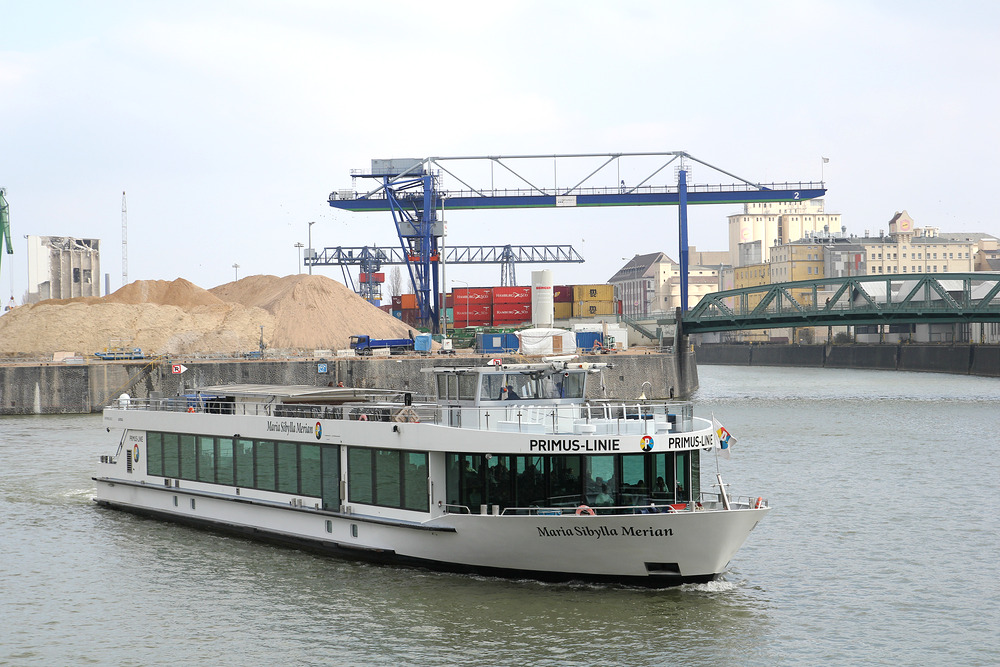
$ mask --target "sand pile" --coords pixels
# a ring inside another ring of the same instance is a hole
[[[339,283],[323,276],[295,275],[282,278],[271,276],[252,276],[207,291],[181,278],[173,281],[136,281],[105,297],[46,301],[16,308],[0,318],[0,356],[45,356],[57,351],[72,351],[89,355],[110,347],[141,348],[145,354],[240,353],[257,349],[262,327],[264,340],[270,350],[346,349],[350,335],[361,333],[383,337],[405,337],[410,329],[405,324],[371,305]]]

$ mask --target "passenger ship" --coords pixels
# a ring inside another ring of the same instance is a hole
[[[717,444],[712,421],[694,417],[690,403],[586,398],[588,380],[608,365],[559,360],[514,365],[434,368],[435,401],[419,402],[409,392],[332,387],[243,385],[201,387],[197,394],[171,399],[135,400],[123,395],[104,411],[104,424],[117,440],[117,453],[101,457],[97,472],[95,501],[100,505],[355,558],[463,572],[554,581],[584,580],[661,587],[716,579],[769,508],[761,498],[730,497],[719,475],[712,491],[701,488],[701,456]]]

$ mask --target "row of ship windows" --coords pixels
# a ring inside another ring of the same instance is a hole
[[[149,475],[322,498],[322,508],[337,511],[341,503],[341,446],[171,433],[147,432],[146,471]],[[399,450],[347,447],[349,502],[422,511],[430,509],[427,487],[428,468],[426,452],[403,452]]]
[[[563,456],[496,456],[447,454],[446,485],[449,503],[476,507],[481,504],[508,506],[549,506],[585,504],[616,505],[674,502],[699,497],[698,450],[651,455]],[[338,511],[341,504],[341,446],[156,432],[147,432],[146,473],[154,476],[321,498],[323,509]],[[425,512],[429,510],[428,453],[346,446],[348,502]]]

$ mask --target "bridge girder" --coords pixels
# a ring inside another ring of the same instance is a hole
[[[884,324],[1000,322],[1000,275],[976,273],[958,274],[920,274],[831,278],[775,284],[717,292],[706,295],[683,318],[684,333],[797,327]]]

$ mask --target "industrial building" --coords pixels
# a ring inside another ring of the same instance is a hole
[[[100,240],[55,236],[27,236],[28,292],[26,302],[33,303],[48,299],[63,299],[92,296],[100,297]]]

